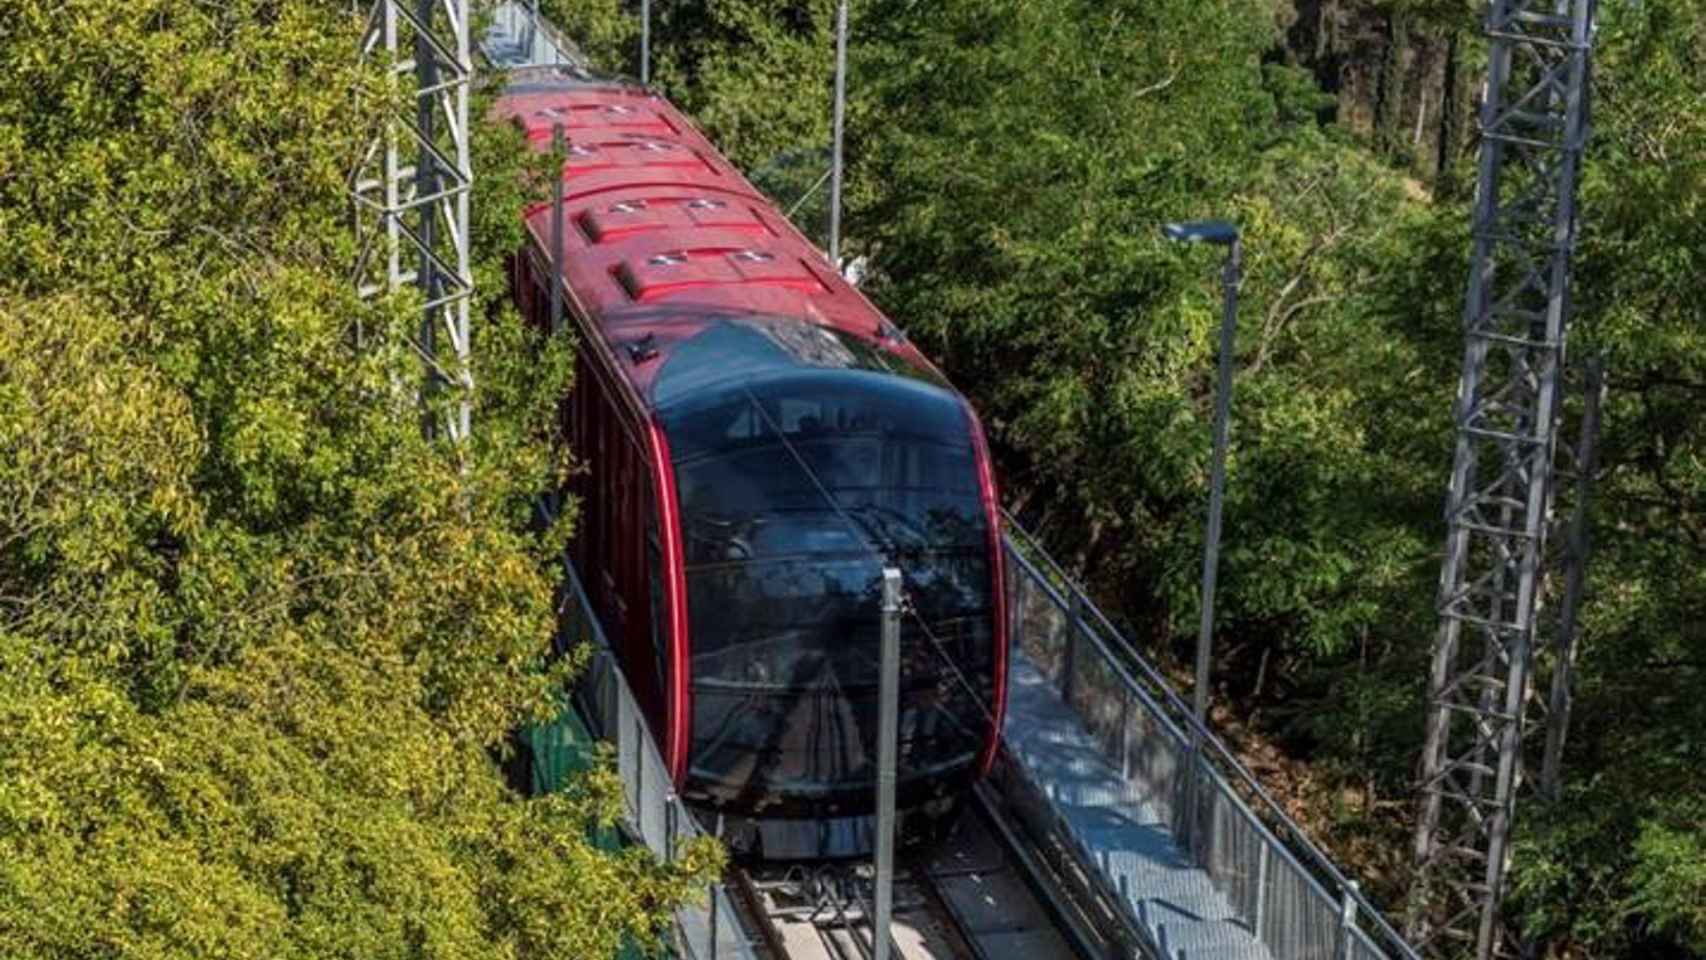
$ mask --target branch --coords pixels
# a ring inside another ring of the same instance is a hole
[[[1137,91],[1133,95],[1133,99],[1139,99],[1165,89],[1173,84],[1179,75],[1179,70],[1175,67],[1172,73],[1163,80]]]

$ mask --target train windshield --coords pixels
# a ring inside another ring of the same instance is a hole
[[[902,620],[902,698],[899,777],[920,777],[973,763],[987,731],[993,687],[994,627],[988,533],[969,418],[954,395],[927,383],[859,370],[818,368],[702,392],[661,411],[678,480],[691,622],[691,780],[714,797],[774,808],[777,816],[814,816],[868,806],[875,779],[881,568],[888,562],[901,568],[912,611]]]

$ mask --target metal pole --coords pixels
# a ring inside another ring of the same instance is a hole
[[[564,173],[562,168],[565,146],[564,128],[559,122],[553,129],[554,206],[552,216],[552,276],[550,280],[550,330],[552,334],[559,334],[563,327],[563,273],[565,264],[564,233]]]
[[[1122,694],[1121,699],[1119,721],[1120,728],[1119,744],[1121,763],[1121,775],[1122,787],[1128,787],[1130,776],[1130,718],[1131,696],[1129,691]]]
[[[1577,652],[1576,640],[1577,622],[1586,564],[1591,550],[1590,503],[1597,460],[1597,442],[1604,391],[1604,358],[1596,356],[1586,362],[1585,406],[1577,452],[1577,498],[1569,529],[1568,558],[1566,565],[1566,585],[1556,643],[1556,662],[1552,679],[1540,787],[1543,796],[1549,803],[1559,800],[1561,785],[1561,761],[1568,730],[1571,708],[1571,676]]]
[[[386,124],[384,167],[383,171],[385,195],[385,227],[387,235],[387,291],[401,288],[403,282],[401,233],[402,179],[403,163],[399,149],[395,122]],[[398,11],[393,3],[386,2],[383,11],[383,41],[385,51],[398,51]]]
[[[665,835],[664,839],[665,859],[667,863],[674,864],[676,857],[676,842],[678,831],[678,814],[676,798],[673,792],[666,792],[664,801],[665,821]]]
[[[641,61],[640,66],[642,84],[649,84],[650,64],[650,0],[641,0],[641,11],[642,26],[641,35]]]
[[[1062,655],[1060,686],[1062,700],[1070,707],[1072,703],[1075,690],[1076,667],[1082,620],[1080,596],[1075,589],[1069,593],[1065,642]]]
[[[417,31],[414,51],[418,89],[426,90],[436,86],[438,79],[437,61],[428,34]],[[438,169],[434,153],[423,148],[416,157],[416,196],[427,197],[438,191]],[[430,305],[438,299],[441,281],[432,257],[422,256],[416,280],[424,302]],[[419,336],[421,347],[435,362],[439,357],[437,330],[438,310],[429,305],[420,319]],[[417,98],[416,121],[423,143],[434,143],[434,103],[430,95]],[[432,251],[436,242],[436,218],[434,209],[429,205],[420,207],[418,230],[425,250]],[[433,11],[432,0],[418,0],[416,14],[421,24],[431,24]],[[441,383],[436,370],[428,369],[421,397],[431,396]],[[431,414],[423,414],[422,423],[428,437],[435,435],[435,424]]]
[[[536,41],[537,25],[539,17],[539,0],[527,0],[526,7],[528,15],[519,32],[522,48],[530,52],[536,49]]]
[[[1218,379],[1216,401],[1211,489],[1202,577],[1202,603],[1196,659],[1194,702],[1194,714],[1199,723],[1206,728],[1215,594],[1221,529],[1229,414],[1232,386],[1232,367],[1239,281],[1241,273],[1241,240],[1233,239],[1223,272],[1224,310],[1220,336]]]
[[[840,271],[840,241],[844,160],[844,137],[848,0],[840,0],[837,10],[836,65],[834,90],[833,125],[833,145],[829,251],[829,260]]]
[[[455,129],[450,132],[455,146],[459,177],[466,176],[470,188],[459,191],[455,199],[454,223],[448,225],[456,255],[457,283],[464,292],[451,307],[454,311],[454,346],[457,356],[461,394],[454,414],[457,429],[452,440],[463,441],[470,437],[473,389],[471,344],[472,268],[470,231],[473,169],[470,118],[470,96],[472,65],[472,30],[470,2],[466,0],[454,8],[451,24],[457,39],[458,71],[465,71],[455,89],[454,103]]]
[[[717,960],[719,953],[718,947],[719,939],[719,903],[718,899],[719,885],[713,882],[709,887],[709,900],[710,906],[708,922],[711,956],[711,960]]]
[[[873,930],[875,960],[890,960],[893,866],[895,835],[895,805],[899,677],[899,626],[901,575],[898,569],[886,566],[883,572],[880,678],[875,915]]]
[[[1198,840],[1201,758],[1210,689],[1211,652],[1225,473],[1225,465],[1232,382],[1232,367],[1238,291],[1242,263],[1241,238],[1233,236],[1223,270],[1223,318],[1220,335],[1210,496],[1202,577],[1202,602],[1196,655],[1193,714],[1197,722],[1191,732],[1186,783],[1183,838],[1192,853],[1199,849]]]
[[[643,829],[644,825],[643,808],[645,801],[645,782],[644,743],[645,733],[640,715],[636,711],[633,726],[633,733],[630,739],[633,744],[635,790],[633,808],[644,840]]]
[[[1355,922],[1357,906],[1355,898],[1358,884],[1352,880],[1341,892],[1341,920],[1338,932],[1336,956],[1339,960],[1349,960],[1351,935]]]
[[[1254,915],[1251,932],[1259,942],[1266,942],[1263,937],[1268,887],[1269,860],[1271,848],[1271,844],[1263,843],[1260,848],[1255,893]]]

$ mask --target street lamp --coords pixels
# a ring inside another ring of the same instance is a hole
[[[1237,226],[1226,221],[1210,220],[1166,224],[1162,231],[1169,240],[1190,243],[1209,243],[1229,248],[1223,269],[1224,311],[1220,337],[1210,501],[1202,578],[1202,606],[1196,657],[1194,712],[1199,724],[1206,730],[1214,602],[1217,572],[1231,388],[1231,378],[1238,289],[1242,263],[1241,239]]]

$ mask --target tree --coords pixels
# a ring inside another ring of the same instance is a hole
[[[886,121],[859,133],[860,180],[882,187],[858,215],[855,232],[874,253],[876,295],[978,401],[1003,450],[1007,493],[1119,593],[1131,618],[1163,642],[1191,632],[1206,487],[1218,294],[1213,261],[1166,246],[1160,223],[1197,215],[1232,216],[1244,225],[1249,260],[1244,290],[1225,566],[1224,632],[1253,644],[1330,652],[1348,647],[1422,547],[1412,528],[1417,486],[1391,483],[1377,431],[1383,412],[1363,388],[1399,382],[1413,358],[1371,315],[1376,279],[1394,254],[1397,228],[1413,205],[1397,178],[1315,124],[1318,95],[1299,72],[1260,63],[1274,36],[1251,4],[1038,4],[933,8],[937,30],[925,30],[900,7],[871,17],[877,51],[860,68],[877,90],[869,113]]]
[[[420,367],[408,344],[413,297],[361,304],[347,288],[346,166],[385,102],[380,70],[355,61],[358,23],[340,2],[74,2],[14,4],[0,37],[0,247],[0,726],[0,952],[8,956],[611,956],[626,938],[654,939],[664,916],[716,870],[715,854],[697,847],[671,867],[638,850],[607,853],[588,838],[621,810],[612,773],[595,773],[561,796],[526,802],[507,790],[491,758],[514,727],[549,716],[572,664],[544,665],[554,621],[555,562],[570,526],[531,529],[531,500],[565,469],[551,431],[569,367],[563,345],[539,343],[502,304],[501,258],[516,247],[529,163],[517,136],[497,126],[479,132],[484,194],[476,200],[481,289],[476,441],[457,451],[421,438],[413,393]]]

